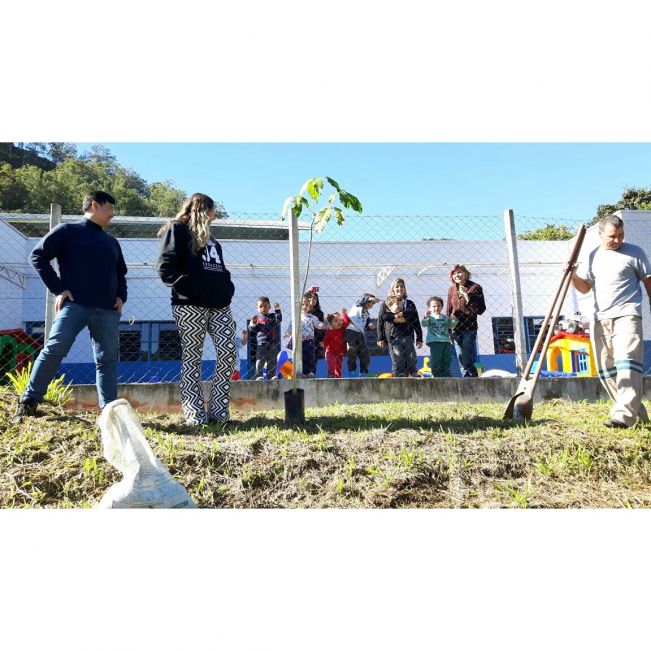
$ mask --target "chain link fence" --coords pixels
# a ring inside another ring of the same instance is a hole
[[[393,280],[402,278],[421,318],[430,296],[439,296],[446,300],[451,266],[464,263],[484,290],[487,311],[479,317],[478,358],[483,367],[515,371],[512,293],[503,216],[348,216],[343,227],[332,223],[310,240],[310,223],[303,220],[299,222],[301,287],[316,286],[323,314],[351,307],[364,293],[384,299]],[[124,307],[120,329],[119,382],[166,382],[179,380],[181,347],[171,310],[169,289],[159,280],[156,270],[157,232],[166,219],[142,217],[115,217],[107,231],[119,239],[128,267],[128,300]],[[244,342],[248,322],[256,312],[256,300],[260,295],[280,304],[283,315],[282,332],[290,326],[290,291],[288,227],[275,213],[229,213],[229,218],[213,223],[213,234],[223,247],[224,260],[236,287],[232,308],[237,325],[241,380],[251,379],[254,373],[255,341]],[[29,263],[29,254],[49,228],[49,215],[0,214],[0,377],[30,361],[44,343],[46,288]],[[526,347],[529,353],[558,284],[570,247],[570,241],[517,240]],[[85,331],[77,340],[60,369],[72,383],[94,383],[95,369],[88,335]],[[573,234],[581,222],[573,220],[527,218],[515,215],[517,234],[537,230],[549,223],[566,226]],[[371,373],[391,371],[387,349],[377,348],[375,330],[366,331],[371,355]],[[209,378],[216,354],[208,337],[204,352],[204,375]],[[565,315],[581,309],[579,298],[572,288],[565,303]],[[328,376],[324,359],[317,363],[317,377]],[[420,369],[428,348],[418,349]],[[62,222],[80,220],[81,216],[62,216]],[[460,374],[453,354],[452,375]],[[379,310],[376,306],[370,313],[373,322]]]

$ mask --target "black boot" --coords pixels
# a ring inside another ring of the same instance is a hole
[[[38,404],[35,400],[29,399],[24,400],[26,401],[19,401],[14,415],[11,421],[15,424],[21,423],[25,416],[38,416],[37,408]]]

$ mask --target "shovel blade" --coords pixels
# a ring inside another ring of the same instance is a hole
[[[516,393],[509,401],[504,413],[503,420],[513,420],[524,423],[530,420],[533,412],[533,398],[528,392],[522,392],[520,393]]]
[[[514,415],[514,409],[517,398],[521,396],[525,392],[520,392],[513,395],[510,399],[507,405],[503,416],[503,420],[512,420]]]
[[[526,423],[531,419],[533,411],[533,396],[528,393],[524,393],[515,400],[513,410],[513,419],[518,422]]]
[[[521,380],[516,393],[512,396],[508,403],[504,413],[503,420],[510,420],[514,419],[521,422],[528,421],[531,417],[533,409],[533,392],[535,388],[535,383],[533,378],[530,378]]]

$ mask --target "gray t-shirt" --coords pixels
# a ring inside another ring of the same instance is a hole
[[[587,269],[579,267],[576,274],[592,284],[594,303],[593,319],[597,321],[633,315],[642,316],[642,289],[641,282],[651,275],[651,267],[643,249],[638,246],[624,242],[617,250],[606,249],[600,246],[588,254]]]

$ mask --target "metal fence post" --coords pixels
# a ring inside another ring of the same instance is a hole
[[[298,386],[297,379],[303,375],[302,360],[301,315],[301,303],[299,269],[299,242],[298,219],[294,211],[290,209],[289,228],[290,258],[290,294],[291,306],[293,354],[293,386],[295,390]]]
[[[509,267],[511,280],[512,298],[512,307],[516,364],[518,374],[522,375],[526,365],[527,360],[526,345],[524,334],[524,325],[521,290],[519,272],[519,265],[516,241],[514,218],[514,211],[509,209],[504,211],[504,227],[505,231],[507,248],[509,257]]]
[[[47,341],[55,313],[55,296],[50,291],[46,289],[45,314],[45,324],[44,341]],[[61,223],[61,205],[52,202],[50,209],[49,232],[56,226]],[[58,270],[56,261],[53,261],[55,266],[55,270]]]

